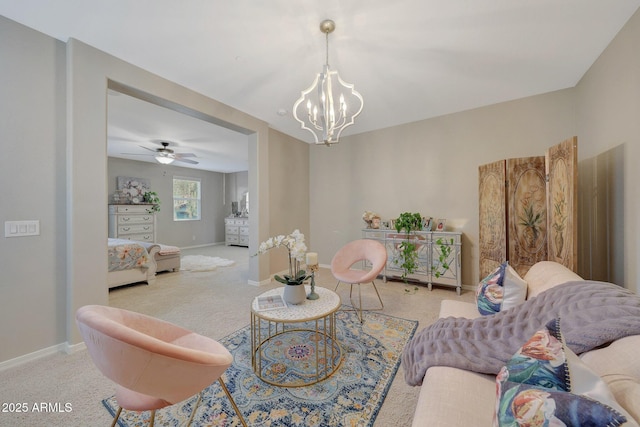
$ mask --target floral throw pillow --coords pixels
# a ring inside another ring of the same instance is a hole
[[[637,425],[617,403],[602,380],[587,368],[573,352],[566,347],[562,337],[558,319],[548,323],[545,328],[535,333],[502,369],[497,376],[497,394],[494,426],[538,426],[542,427],[569,426],[621,426],[630,419],[626,426]]]
[[[491,315],[518,305],[526,300],[527,284],[507,262],[505,262],[479,283],[476,292],[476,298],[478,310],[482,315]]]

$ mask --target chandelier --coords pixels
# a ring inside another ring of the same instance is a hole
[[[330,69],[328,56],[329,34],[335,30],[335,23],[331,20],[323,20],[320,25],[320,30],[326,35],[326,61],[322,72],[318,73],[311,86],[307,89],[301,92],[301,96],[293,106],[293,114],[295,119],[301,123],[301,128],[309,131],[314,135],[315,143],[329,146],[338,142],[341,132],[347,127],[353,124],[355,117],[359,115],[363,107],[363,98],[354,88],[354,84],[348,84],[341,79],[337,72]]]

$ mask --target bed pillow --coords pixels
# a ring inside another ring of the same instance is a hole
[[[638,426],[635,422],[617,403],[602,380],[594,373],[566,346],[560,332],[559,319],[548,322],[545,328],[535,333],[500,371],[497,377],[497,394],[494,426],[516,426],[520,425],[547,426],[563,425],[572,426]]]
[[[526,300],[527,284],[507,262],[505,262],[479,283],[476,292],[476,299],[479,312],[483,315],[490,315],[517,306]]]

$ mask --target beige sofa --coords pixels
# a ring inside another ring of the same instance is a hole
[[[449,367],[435,366],[428,369],[424,377],[412,425],[416,427],[492,426],[496,395],[496,383],[494,375],[486,375]],[[640,424],[640,334],[617,340],[607,347],[590,351],[581,355],[581,359],[606,382],[618,403]],[[543,261],[534,265],[524,277],[528,287],[527,300],[552,287],[569,281],[582,280],[582,278],[556,262]],[[475,304],[451,300],[442,301],[439,317],[443,318],[449,316],[469,318],[475,318],[480,316]]]

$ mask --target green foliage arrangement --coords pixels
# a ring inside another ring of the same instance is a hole
[[[152,191],[146,191],[148,192],[144,193],[143,200],[145,203],[149,203],[153,205],[147,209],[147,212],[150,213],[160,212],[160,200],[156,192]]]
[[[395,228],[398,233],[404,233],[406,237],[399,245],[400,253],[401,257],[393,261],[403,270],[402,279],[408,284],[408,275],[412,274],[418,269],[418,258],[417,245],[411,241],[412,232],[421,230],[422,226],[422,216],[418,213],[412,213],[406,212],[399,215],[395,222]]]
[[[286,285],[300,285],[304,283],[308,279],[312,277],[312,275],[307,275],[305,270],[300,270],[292,276],[286,274],[282,275],[284,276],[274,275],[275,280]]]

